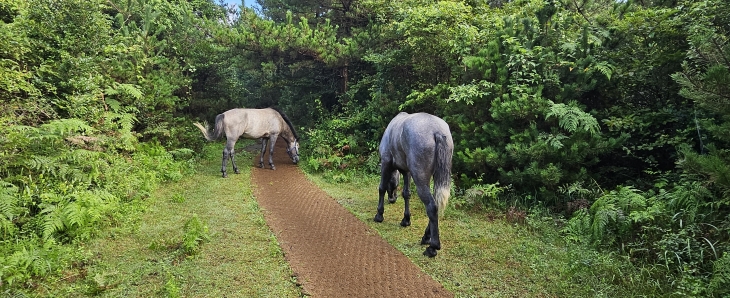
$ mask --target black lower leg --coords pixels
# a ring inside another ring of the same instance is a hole
[[[226,171],[228,155],[225,149],[223,152],[221,171],[222,173],[222,177],[227,177]]]
[[[236,164],[235,163],[234,153],[232,150],[229,155],[232,166],[235,174],[239,174],[240,173],[238,168]]]
[[[383,215],[384,213],[384,196],[386,191],[381,187],[380,189],[379,187],[379,200],[377,208],[377,212],[374,218],[375,223],[376,222],[382,222],[384,219]]]

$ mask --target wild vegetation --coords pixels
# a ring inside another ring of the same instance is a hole
[[[648,296],[722,296],[730,294],[730,55],[730,4],[721,0],[532,0],[396,1],[374,0],[257,0],[258,9],[225,7],[212,0],[0,0],[0,288],[4,291],[37,286],[33,280],[57,273],[83,259],[83,244],[96,236],[99,226],[117,223],[162,183],[181,179],[190,173],[204,142],[191,122],[209,120],[228,108],[277,106],[288,114],[302,134],[302,166],[335,182],[348,182],[361,173],[378,174],[377,143],[389,120],[400,111],[435,113],[450,124],[455,143],[453,205],[471,216],[497,211],[513,219],[549,216],[561,223],[559,233],[575,246],[593,249],[596,253],[629,260],[632,276],[651,285],[641,289]],[[206,244],[205,224],[191,216],[184,245],[190,254]]]

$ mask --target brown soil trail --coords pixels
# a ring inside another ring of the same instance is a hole
[[[288,157],[282,142],[278,142],[274,158],[276,170],[253,168],[252,179],[256,187],[256,199],[263,210],[266,222],[274,232],[291,267],[306,294],[315,297],[454,297],[445,288],[419,269],[408,258],[385,241],[380,236],[307,179]],[[260,157],[255,157],[256,165]]]

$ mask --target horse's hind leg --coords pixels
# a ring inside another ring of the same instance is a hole
[[[224,147],[222,154],[222,165],[221,167],[222,177],[225,178],[227,177],[226,170],[227,166],[228,154],[228,150],[225,148]]]
[[[426,206],[426,210],[429,220],[429,222],[424,232],[421,242],[422,245],[429,244],[429,245],[423,253],[426,256],[431,257],[435,257],[437,254],[437,250],[440,250],[441,246],[440,244],[438,222],[438,211],[435,202]]]
[[[225,151],[223,152],[227,151],[228,156],[230,159],[233,169],[234,169],[234,173],[238,174],[240,173],[238,168],[236,164],[235,163],[234,155],[235,151],[235,144],[237,140],[233,139],[235,140],[228,140],[226,146]],[[224,164],[223,168],[224,176],[225,178],[225,152],[224,154]]]
[[[409,202],[411,196],[410,189],[410,173],[403,173],[404,184],[403,187],[402,195],[404,202],[404,216],[400,224],[401,226],[406,227],[411,225],[410,221],[411,217]]]
[[[233,167],[235,175],[236,174],[240,174],[240,172],[235,162],[235,156],[233,149],[229,155],[231,163]]]
[[[273,161],[273,157],[274,149],[278,135],[274,135],[271,135],[269,141],[269,163],[272,170],[275,170],[275,167]]]
[[[398,171],[393,171],[393,174],[388,184],[387,190],[388,200],[390,204],[395,203],[397,200],[397,187],[399,182],[400,176]]]
[[[266,138],[261,138],[262,143],[262,147],[261,149],[259,166],[260,168],[264,168],[264,157],[266,150],[267,143],[268,139]]]
[[[384,211],[384,197],[386,193],[389,190],[390,182],[395,172],[392,166],[390,166],[388,162],[381,162],[381,179],[378,190],[379,190],[379,197],[377,209],[377,212],[374,218],[374,222],[382,222],[384,219],[383,215]]]
[[[429,189],[429,180],[425,179],[417,180],[417,178],[413,177],[416,184],[418,194],[426,208],[426,212],[429,220],[420,244],[429,244],[423,254],[429,257],[434,257],[437,255],[437,251],[441,248],[439,235],[438,220],[438,208],[435,202],[434,198]]]
[[[233,151],[232,149],[234,145],[235,147],[235,141],[227,140],[226,145],[223,150],[222,155],[222,165],[221,167],[222,177],[225,178],[227,177],[227,163],[230,158],[231,160],[235,171],[236,167],[234,162],[233,164]]]

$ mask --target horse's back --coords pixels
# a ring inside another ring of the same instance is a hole
[[[433,115],[425,113],[417,113],[415,114],[410,114],[409,117],[405,118],[403,122],[404,139],[412,139],[418,141],[424,141],[427,139],[433,139],[433,135],[451,136],[448,124],[442,119]]]
[[[266,137],[273,132],[278,133],[281,129],[281,117],[278,112],[270,108],[260,109],[237,108],[229,110],[223,113],[225,122],[227,135],[230,134],[238,136],[242,136],[249,138],[255,138]]]
[[[437,138],[443,138],[449,148],[453,148],[453,142],[449,128],[447,123],[439,117],[425,113],[421,113],[409,114],[402,112],[392,119],[387,128],[380,145],[381,158],[388,162],[393,162],[399,169],[407,169],[411,163],[423,164],[423,162],[415,162],[419,160],[423,161],[432,160],[435,153]]]
[[[438,135],[447,137],[451,141],[451,134],[448,124],[442,119],[436,116],[426,113],[419,113],[409,114],[402,112],[390,121],[383,138],[388,139],[385,146],[400,144],[406,144],[415,145],[422,144],[426,146],[432,145],[434,141],[434,136]]]

